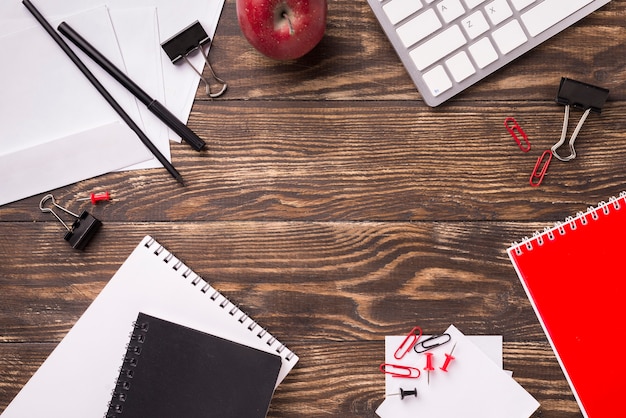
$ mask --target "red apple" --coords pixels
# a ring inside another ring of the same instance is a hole
[[[290,60],[300,58],[314,48],[321,40],[325,32],[327,9],[327,0],[236,0],[238,22],[245,37],[260,53],[277,60]]]

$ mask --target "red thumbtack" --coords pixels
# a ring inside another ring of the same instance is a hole
[[[447,369],[451,361],[455,359],[452,355],[456,345],[456,343],[455,343],[450,352],[450,353],[445,353],[446,359],[443,366],[439,368],[443,371],[445,372],[449,371]]]
[[[424,369],[425,370],[427,371],[427,379],[429,385],[429,381],[430,371],[433,371],[434,369],[432,365],[432,361],[433,353],[431,352],[427,352],[425,353],[426,357],[426,365]]]
[[[84,198],[78,199],[79,201],[90,200],[94,206],[97,202],[102,201],[107,201],[111,200],[110,195],[111,194],[107,191],[105,192],[95,193],[91,193],[89,198]]]

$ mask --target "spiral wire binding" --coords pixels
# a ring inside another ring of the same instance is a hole
[[[572,232],[577,229],[579,224],[583,227],[589,224],[590,220],[587,218],[591,217],[591,222],[598,220],[600,217],[599,212],[606,216],[610,214],[612,210],[616,211],[621,209],[623,203],[626,203],[626,191],[622,191],[617,198],[612,196],[607,203],[603,201],[594,206],[589,207],[586,212],[579,212],[574,216],[569,216],[562,222],[556,222],[553,227],[547,227],[542,231],[537,231],[529,238],[525,236],[520,243],[514,242],[511,247],[519,257],[524,254],[524,248],[528,251],[532,251],[535,243],[539,246],[544,245],[546,237],[550,241],[555,240],[557,236],[566,234],[566,225]]]
[[[162,259],[164,263],[170,265],[173,270],[180,273],[183,279],[189,280],[189,284],[199,288],[200,291],[208,296],[210,301],[217,303],[219,307],[225,310],[243,326],[248,321],[247,329],[251,332],[256,332],[256,336],[260,339],[265,339],[265,343],[271,348],[278,340],[266,330],[262,328],[235,304],[213,287],[206,281],[196,274],[180,260],[158,243],[154,238],[150,238],[145,244],[146,249],[152,251],[154,255]],[[287,361],[291,361],[296,354],[291,351],[283,344],[279,344],[274,350],[278,354]],[[255,330],[259,327],[259,331]]]
[[[115,387],[113,391],[112,395],[105,418],[115,418],[119,417],[123,414],[124,404],[127,398],[127,394],[130,390],[135,368],[137,366],[142,350],[142,344],[145,342],[149,327],[148,323],[137,324],[136,321],[133,325],[133,331],[129,342],[126,348],[126,354],[123,361]]]

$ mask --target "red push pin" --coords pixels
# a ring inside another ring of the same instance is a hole
[[[426,357],[426,365],[424,369],[425,370],[427,371],[427,379],[429,385],[429,381],[430,371],[433,371],[434,369],[432,365],[433,352],[427,352],[425,353]]]
[[[90,200],[94,206],[97,202],[102,201],[109,201],[111,200],[110,195],[111,194],[107,191],[103,192],[97,193],[91,193],[89,198],[84,198],[78,199],[79,201]]]
[[[445,372],[449,371],[447,369],[451,361],[455,359],[452,355],[456,345],[456,343],[455,343],[450,352],[445,354],[446,358],[446,359],[442,367],[440,367],[441,370]]]

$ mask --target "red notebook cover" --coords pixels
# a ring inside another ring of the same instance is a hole
[[[604,202],[539,233],[512,246],[507,251],[535,311],[585,417],[598,418],[625,416],[626,407],[622,398],[626,380],[626,362],[623,358],[626,339],[624,326],[626,299],[626,285],[622,282],[626,274],[624,268],[626,256],[626,193],[622,192],[619,198],[611,198],[608,203]]]

